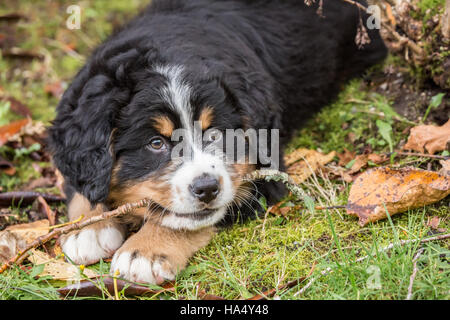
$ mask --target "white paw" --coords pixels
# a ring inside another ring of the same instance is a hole
[[[122,232],[116,228],[110,226],[100,229],[95,229],[91,228],[85,229],[75,234],[70,234],[65,240],[62,245],[62,249],[65,255],[69,257],[74,263],[87,265],[95,263],[104,258],[109,258],[121,246],[124,241],[124,236]]]
[[[135,282],[154,284],[160,284],[167,280],[175,280],[175,272],[171,270],[170,264],[167,259],[161,256],[156,256],[151,261],[148,259],[140,255],[136,251],[132,253],[125,251],[123,252],[117,252],[114,256],[112,260],[110,272],[113,274],[117,271],[120,273],[119,277]]]

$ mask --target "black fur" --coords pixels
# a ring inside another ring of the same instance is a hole
[[[152,69],[157,65],[182,65],[186,71],[186,80],[193,88],[194,96],[191,101],[196,113],[207,104],[213,106],[216,117],[212,126],[220,128],[279,128],[283,145],[305,120],[333,99],[346,79],[360,74],[368,67],[382,60],[386,54],[386,49],[377,31],[368,30],[372,42],[359,51],[354,42],[360,13],[357,8],[341,1],[334,0],[324,1],[323,19],[316,14],[317,6],[307,7],[302,0],[233,0],[154,0],[144,12],[111,37],[97,49],[75,78],[59,104],[56,117],[50,130],[50,143],[55,164],[65,177],[68,188],[84,194],[93,204],[106,201],[108,195],[113,163],[121,158],[122,165],[119,180],[136,179],[163,166],[164,161],[146,151],[145,146],[153,133],[148,118],[159,113],[168,114],[177,123],[177,115],[171,115],[158,93],[167,80]],[[280,184],[260,184],[260,192],[274,202],[283,194]]]

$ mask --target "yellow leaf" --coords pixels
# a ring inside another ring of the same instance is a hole
[[[422,170],[414,168],[391,169],[387,167],[381,167],[366,171],[357,178],[351,188],[347,206],[347,213],[359,216],[359,224],[363,226],[372,221],[376,221],[387,217],[386,208],[390,216],[410,209],[424,206],[438,201],[450,194],[450,177],[439,174],[435,172]]]
[[[46,253],[32,248],[29,259],[32,263],[37,264],[45,264],[43,272],[38,276],[44,276],[48,275],[52,276],[54,280],[58,280],[75,281],[82,279],[80,272],[81,272],[89,278],[93,278],[99,275],[97,273],[89,269],[85,268],[81,271],[81,266],[78,267],[61,260],[53,258]]]
[[[285,157],[285,162],[288,166],[287,172],[295,183],[300,184],[311,176],[319,167],[324,165],[331,161],[337,153],[333,151],[326,155],[314,150],[310,150],[302,148],[300,148],[291,153]]]

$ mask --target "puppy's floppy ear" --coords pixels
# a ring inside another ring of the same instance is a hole
[[[111,138],[114,126],[114,121],[121,106],[127,103],[129,96],[129,89],[117,87],[113,78],[101,73],[95,74],[88,64],[81,70],[69,88],[65,93],[57,109],[57,116],[49,130],[49,143],[53,156],[54,163],[64,176],[66,181],[93,204],[104,201],[108,195],[113,161],[113,157],[110,152]]]

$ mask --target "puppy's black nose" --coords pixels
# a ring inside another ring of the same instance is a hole
[[[208,203],[215,199],[219,193],[220,189],[219,181],[215,178],[208,174],[204,174],[198,177],[193,180],[193,183],[189,187],[191,193],[197,198],[204,203]]]

